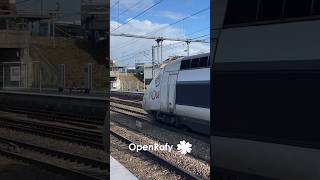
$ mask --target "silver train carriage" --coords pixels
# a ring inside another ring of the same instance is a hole
[[[214,179],[246,179],[320,180],[320,113],[319,109],[320,95],[320,34],[320,0],[281,0],[277,1],[263,0],[213,0],[213,22],[212,33],[216,41],[214,61],[212,78],[213,86],[213,102],[214,108],[211,133],[213,171]]]

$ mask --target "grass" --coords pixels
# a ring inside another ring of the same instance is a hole
[[[66,87],[84,87],[85,75],[84,71],[85,67],[88,63],[93,63],[93,83],[94,89],[107,89],[107,72],[110,72],[105,65],[106,47],[104,42],[100,42],[95,48],[91,48],[89,42],[85,40],[81,40],[61,38],[56,38],[56,47],[53,49],[52,42],[48,37],[32,36],[32,46],[36,47],[41,52],[36,52],[32,47],[30,50],[30,55],[34,61],[46,61],[56,67],[60,64],[65,64]],[[53,76],[57,76],[56,74]]]

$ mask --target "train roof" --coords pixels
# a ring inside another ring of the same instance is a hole
[[[181,61],[190,59],[194,59],[203,57],[210,56],[210,53],[203,53],[201,54],[200,54],[189,56],[179,58],[173,61],[168,62],[167,64],[164,64],[160,67],[165,69],[165,71],[175,71],[180,70]]]
[[[200,58],[201,57],[210,56],[210,53],[201,53],[203,54],[199,54],[190,56],[186,56],[182,58],[181,59],[181,60],[190,59]]]

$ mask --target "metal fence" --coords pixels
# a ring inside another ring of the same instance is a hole
[[[105,67],[96,65],[89,63],[84,65],[82,69],[75,70],[75,68],[71,66],[67,66],[64,64],[53,64],[43,63],[39,61],[33,61],[29,63],[25,63],[18,61],[20,62],[0,62],[0,88],[7,89],[37,89],[40,91],[44,89],[55,89],[61,91],[84,90],[87,92],[94,91],[106,91],[107,85],[106,77],[107,71]]]
[[[41,62],[37,61],[33,61],[28,63],[24,63],[20,61],[15,61],[17,62],[2,62],[0,63],[1,79],[1,87],[5,89],[8,88],[36,88],[40,89],[43,87],[52,88],[56,87],[57,81],[57,74],[47,70],[47,69]]]
[[[2,81],[1,79],[2,84],[2,88],[26,88],[28,83],[28,70],[27,65],[20,62],[3,62],[1,65]]]

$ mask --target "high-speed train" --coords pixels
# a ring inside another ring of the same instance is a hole
[[[289,180],[320,180],[320,174],[320,23],[320,0],[315,0],[213,0],[212,38],[216,39],[215,55],[212,69],[213,101],[214,109],[212,119],[211,139],[212,149],[213,174],[215,180],[235,179],[240,180],[272,179]]]
[[[185,57],[177,59],[166,64],[155,77],[151,82],[146,91],[143,98],[143,108],[156,120],[177,126],[191,129],[204,134],[209,134],[210,124],[210,60],[209,53]]]

